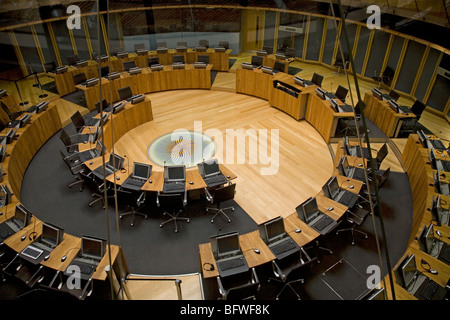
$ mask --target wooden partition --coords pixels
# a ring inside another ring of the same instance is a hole
[[[20,194],[23,177],[28,166],[34,156],[46,141],[62,128],[57,108],[53,103],[50,103],[46,111],[41,114],[33,114],[29,124],[23,128],[18,129],[19,138],[8,146],[7,152],[10,153],[10,157],[6,157],[5,164],[7,167],[9,182],[13,191],[20,200]],[[5,129],[2,133],[6,134]]]

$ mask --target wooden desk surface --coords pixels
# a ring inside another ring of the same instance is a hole
[[[244,255],[249,267],[252,268],[266,263],[276,259],[274,255],[268,247],[261,238],[258,230],[238,236],[239,238],[241,249]],[[256,247],[260,252],[258,255],[254,250]]]
[[[320,234],[297,217],[298,216],[296,212],[284,218],[285,226],[286,231],[298,245],[302,247],[310,243],[320,236]],[[295,232],[296,229],[300,229],[302,231],[299,233]]]
[[[42,232],[42,222],[33,216],[28,226],[17,232],[4,241],[5,246],[6,245],[15,251],[19,253],[34,241],[32,232],[36,232],[36,238],[40,236]],[[22,236],[26,236],[25,240],[21,240]]]

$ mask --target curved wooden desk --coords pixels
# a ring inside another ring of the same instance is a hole
[[[255,96],[268,101],[270,105],[286,113],[297,120],[305,119],[309,123],[321,134],[327,144],[335,135],[339,119],[343,118],[348,119],[354,118],[354,112],[345,112],[341,113],[335,111],[328,100],[323,100],[317,96],[315,92],[316,86],[303,87],[294,82],[293,76],[280,72],[273,75],[265,73],[260,69],[249,70],[239,67],[236,71],[236,92]],[[283,90],[277,89],[274,85],[274,81],[278,81],[294,88],[300,92],[295,96]],[[339,99],[338,104],[343,104]]]

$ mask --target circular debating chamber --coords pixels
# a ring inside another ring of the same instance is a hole
[[[345,1],[144,1],[109,0],[41,4],[19,1],[4,4],[0,10],[0,44],[5,57],[0,62],[0,161],[0,262],[1,268],[0,299],[24,301],[79,300],[215,300],[262,301],[275,314],[274,300],[290,300],[285,310],[295,312],[299,306],[291,300],[448,300],[450,287],[449,274],[450,93],[449,22],[445,3],[376,1],[370,5]],[[183,305],[174,314],[197,314],[200,309]]]

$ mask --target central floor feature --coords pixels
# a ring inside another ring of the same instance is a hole
[[[154,163],[162,167],[169,165],[178,165],[183,164],[188,168],[197,166],[197,164],[205,160],[209,160],[215,155],[216,149],[216,143],[212,138],[200,132],[180,130],[177,130],[159,137],[150,144],[147,150],[148,158]]]

